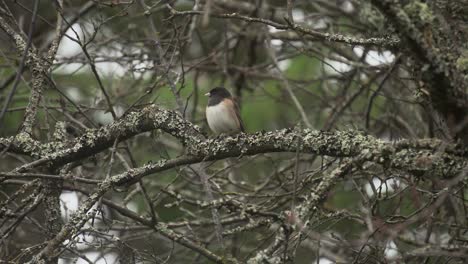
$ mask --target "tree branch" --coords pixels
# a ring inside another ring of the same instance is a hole
[[[37,167],[46,165],[52,167],[59,166],[94,155],[110,147],[117,138],[121,141],[126,140],[138,134],[156,129],[160,129],[180,140],[186,148],[186,157],[180,159],[179,163],[186,164],[194,163],[206,160],[217,160],[237,156],[276,152],[294,152],[298,149],[296,137],[302,137],[301,145],[298,150],[303,153],[307,153],[337,157],[353,157],[365,151],[372,155],[377,163],[396,168],[409,170],[415,172],[438,170],[437,176],[448,176],[459,171],[465,162],[468,154],[467,149],[458,145],[444,144],[438,140],[424,140],[408,142],[402,145],[396,145],[353,130],[345,131],[326,132],[307,129],[301,130],[288,129],[250,134],[239,134],[234,136],[214,139],[205,139],[199,128],[184,119],[177,112],[161,109],[155,105],[151,105],[137,112],[133,112],[112,124],[96,129],[90,129],[80,137],[69,142],[52,142],[42,144],[21,135],[5,139],[0,138],[0,151],[10,146],[9,151],[15,151],[41,158],[17,168],[14,172],[22,172]],[[145,174],[151,173],[153,169],[148,169]],[[433,154],[440,151],[439,155]]]

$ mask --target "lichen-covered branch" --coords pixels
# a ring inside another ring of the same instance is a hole
[[[465,123],[468,112],[468,99],[467,95],[468,83],[466,62],[468,55],[465,44],[468,39],[461,34],[460,38],[455,39],[450,37],[457,34],[457,27],[451,28],[446,25],[446,19],[443,13],[434,5],[417,0],[408,1],[407,5],[402,5],[400,1],[386,0],[371,0],[372,4],[378,8],[381,12],[394,26],[401,39],[406,43],[405,48],[407,54],[419,61],[419,65],[414,67],[415,72],[419,72],[418,77],[425,83],[418,88],[429,97],[429,101],[445,120],[453,137],[460,138],[468,143],[468,127]]]
[[[160,129],[179,139],[183,144],[190,145],[195,145],[203,140],[203,136],[197,127],[193,125],[174,112],[158,108],[157,106],[153,105],[140,110],[130,113],[110,125],[95,129],[89,130],[77,139],[68,142],[60,141],[51,142],[42,144],[37,141],[31,140],[28,136],[21,133],[14,137],[6,139],[0,139],[0,151],[9,146],[10,150],[26,154],[39,159],[16,170],[20,171],[46,164],[49,166],[58,166],[96,154],[112,146],[113,142],[118,138],[119,141],[124,141],[138,134],[156,129]]]
[[[29,47],[27,38],[10,26],[10,25],[4,17],[0,16],[0,28],[12,39],[16,46],[18,52],[22,54],[26,52],[26,56],[25,61],[26,65],[30,70],[32,74],[31,93],[28,105],[26,109],[22,127],[22,131],[32,136],[32,128],[36,120],[37,110],[44,89],[45,89],[47,80],[46,75],[49,71],[52,64],[53,58],[58,48],[60,36],[57,36],[50,49],[47,59],[43,59],[37,50],[33,46]],[[62,24],[59,22],[58,27]]]
[[[35,0],[29,32],[27,38],[13,29],[4,18],[0,16],[0,26],[14,42],[19,53],[24,54],[23,58],[25,64],[31,72],[31,92],[24,116],[24,120],[21,129],[22,135],[32,141],[33,129],[38,113],[38,109],[41,98],[47,84],[47,75],[49,73],[57,51],[61,37],[62,18],[61,14],[57,11],[57,20],[54,39],[47,53],[44,57],[32,46],[32,35],[36,21],[39,3],[39,0]],[[44,190],[44,197],[43,202],[47,233],[46,234],[47,239],[53,238],[61,228],[60,200],[61,188],[61,181],[43,180]],[[49,261],[49,263],[58,263],[58,258]],[[57,3],[61,9],[62,1],[60,0]],[[22,74],[22,68],[17,74]]]
[[[111,124],[98,129],[91,129],[80,137],[69,142],[52,142],[42,144],[20,134],[14,138],[1,140],[0,151],[11,143],[10,150],[21,150],[26,154],[36,157],[42,157],[35,161],[17,168],[15,172],[22,172],[35,167],[46,165],[50,167],[58,166],[94,155],[110,147],[116,139],[122,141],[144,132],[159,129],[179,139],[186,148],[187,160],[180,159],[184,164],[198,162],[204,160],[215,160],[245,155],[253,155],[261,153],[280,152],[295,152],[298,148],[301,152],[338,157],[353,157],[365,151],[371,152],[375,161],[390,167],[405,169],[416,172],[424,172],[430,170],[437,169],[439,176],[450,176],[464,166],[467,150],[460,146],[443,144],[437,140],[423,140],[394,146],[393,143],[384,141],[357,131],[343,131],[329,132],[306,129],[302,130],[288,129],[250,134],[240,134],[230,137],[223,137],[212,139],[205,139],[199,128],[184,119],[174,111],[165,110],[153,105],[139,111],[133,112]],[[297,137],[301,137],[301,145],[297,146]],[[443,145],[443,152],[438,155],[434,154],[440,150]],[[145,169],[145,173],[151,173],[152,169]],[[433,164],[441,165],[435,168]]]
[[[428,167],[424,164],[432,164],[442,158],[434,155],[441,143],[436,140],[431,141],[425,140],[411,144],[401,144],[396,149],[392,144],[355,131],[327,132],[308,130],[298,130],[288,129],[272,132],[262,132],[251,135],[241,134],[231,137],[204,140],[198,129],[175,113],[167,110],[160,109],[155,106],[150,106],[138,112],[134,112],[110,125],[96,130],[90,130],[82,136],[69,143],[63,142],[53,142],[42,145],[37,141],[23,140],[20,135],[12,142],[4,139],[3,147],[7,147],[11,143],[11,149],[21,149],[32,156],[42,158],[18,168],[18,172],[42,165],[55,166],[91,156],[111,146],[114,139],[125,140],[137,134],[154,129],[160,129],[180,139],[186,147],[191,160],[209,160],[262,153],[277,152],[294,152],[297,148],[297,137],[302,137],[302,143],[299,148],[301,152],[340,157],[351,157],[363,151],[370,151],[380,163],[387,163],[393,167],[404,168],[416,171],[425,171],[433,165]],[[441,169],[439,175],[449,175],[463,166],[462,157],[466,156],[466,150],[450,145],[444,148],[444,159],[449,158],[453,165]],[[417,159],[424,159],[430,161],[422,162]]]

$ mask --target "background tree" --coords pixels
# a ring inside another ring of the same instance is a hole
[[[467,195],[468,119],[468,5],[465,0],[445,1],[394,0],[236,1],[217,0],[173,1],[62,1],[1,1],[0,140],[0,258],[2,263],[325,263],[463,263],[468,257]],[[215,86],[229,87],[239,102],[247,133],[230,136],[210,136],[204,117],[206,99],[202,95]]]

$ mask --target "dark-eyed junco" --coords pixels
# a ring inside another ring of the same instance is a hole
[[[237,104],[233,99],[229,91],[222,87],[216,87],[211,90],[204,95],[209,96],[208,104],[206,108],[206,116],[208,124],[211,130],[216,134],[232,134],[240,132],[244,132],[244,128],[242,120],[240,114],[239,108]]]

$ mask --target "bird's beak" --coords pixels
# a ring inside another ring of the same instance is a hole
[[[210,95],[209,91],[208,93],[204,94],[206,96],[210,96]]]

